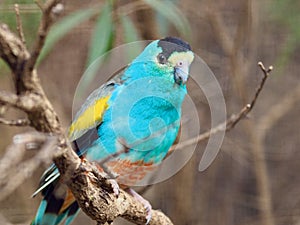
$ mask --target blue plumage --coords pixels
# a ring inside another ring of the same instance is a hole
[[[97,161],[102,168],[116,179],[119,183],[129,186],[134,185],[146,175],[146,171],[155,168],[166,156],[177,136],[180,125],[181,111],[181,106],[187,92],[185,84],[188,77],[189,67],[193,60],[193,54],[188,44],[177,38],[167,38],[153,41],[144,50],[126,69],[111,80],[92,93],[75,117],[69,131],[69,135],[74,144],[74,148],[81,157],[85,157],[91,161]],[[32,225],[57,225],[66,217],[65,224],[69,224],[74,218],[78,210],[78,206],[71,192],[59,181],[57,169],[53,166],[43,177],[39,191],[43,190],[44,198]]]

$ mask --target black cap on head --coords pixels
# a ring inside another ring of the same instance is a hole
[[[167,38],[160,39],[158,43],[158,46],[162,48],[163,52],[161,53],[167,58],[174,52],[182,52],[191,51],[191,48],[189,44],[179,38],[175,37],[165,37]]]

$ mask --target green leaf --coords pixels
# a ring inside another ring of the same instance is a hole
[[[84,78],[81,85],[78,90],[79,95],[80,97],[89,86],[94,79],[100,67],[107,57],[103,56],[106,52],[112,48],[114,34],[112,14],[112,2],[106,1],[105,5],[104,5],[100,14],[96,22],[95,29],[91,41],[86,66],[87,70],[85,71]]]
[[[121,18],[121,22],[123,29],[124,41],[127,43],[133,42],[139,40],[140,38],[137,30],[130,18],[126,16],[122,16]]]
[[[87,66],[88,66],[95,60],[102,55],[111,48],[113,35],[113,26],[112,13],[111,15],[112,8],[110,3],[106,2],[99,17],[98,18],[96,23],[95,30],[92,37],[90,48],[88,56]]]
[[[165,19],[167,18],[163,16],[159,13],[157,11],[155,17],[158,31],[161,37],[162,36],[168,36],[170,29],[170,25],[171,25],[169,21],[169,20]]]
[[[75,27],[97,13],[98,12],[94,9],[85,9],[73,13],[65,17],[54,25],[51,29],[48,35],[44,46],[38,60],[38,64],[40,63],[51,50],[56,43]]]
[[[140,39],[140,37],[136,28],[134,25],[134,24],[130,18],[126,16],[122,16],[124,17],[121,17],[121,23],[123,28],[124,42],[126,43],[130,43],[135,42]],[[130,59],[134,59],[142,50],[142,46],[136,43],[134,48],[127,52],[129,60]]]
[[[175,27],[181,34],[182,35],[187,38],[190,37],[191,31],[190,26],[187,20],[180,10],[177,8],[175,4],[170,1],[160,0],[142,0],[160,14],[166,18],[169,22],[175,26]]]
[[[170,31],[171,25],[170,21],[167,18],[156,11],[155,19],[156,21],[158,31],[160,36],[168,36]],[[163,0],[169,2],[169,4],[173,4],[176,5],[178,2],[178,0]]]

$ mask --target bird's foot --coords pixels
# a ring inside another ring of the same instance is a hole
[[[116,180],[112,179],[108,179],[108,181],[110,184],[113,192],[116,197],[118,197],[120,192],[120,188]]]
[[[135,199],[143,204],[147,214],[146,219],[146,225],[149,224],[150,221],[152,216],[151,209],[152,211],[152,207],[150,203],[150,202],[145,199],[139,194],[137,192],[130,188],[129,188],[125,190],[127,191],[126,192],[135,198]]]

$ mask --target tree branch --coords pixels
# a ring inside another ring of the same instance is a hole
[[[212,128],[208,131],[188,140],[181,142],[175,146],[171,147],[175,149],[182,149],[193,144],[206,140],[210,137],[210,136],[222,131],[228,131],[232,129],[239,121],[247,116],[253,108],[264,86],[266,81],[270,74],[273,68],[271,65],[267,70],[264,66],[262,62],[259,62],[258,65],[263,73],[263,77],[262,78],[250,103],[245,106],[236,114],[232,114],[225,122],[220,124],[215,127]]]
[[[96,166],[86,161],[81,161],[73,151],[66,150],[59,151],[54,158],[54,161],[60,170],[60,173],[64,174],[64,179],[74,195],[81,208],[88,216],[97,221],[98,224],[103,224],[106,222],[112,222],[116,218],[120,216],[136,224],[145,224],[147,220],[146,219],[147,213],[143,204],[139,202],[133,197],[120,188],[120,194],[116,197],[112,189],[109,179],[106,179],[107,175],[104,173],[100,173]],[[167,224],[171,225],[173,224],[168,217],[167,217],[161,212],[156,210],[152,210],[152,216],[149,225]]]
[[[6,24],[1,24],[0,22],[0,56],[9,66],[13,72],[15,71],[19,64],[29,58],[29,53],[23,49],[25,49],[25,48],[22,42],[15,34],[11,32]]]
[[[22,23],[20,15],[19,6],[20,5],[16,4],[14,6],[16,17],[17,26],[17,30],[19,34],[19,36],[23,44],[23,46],[26,46],[26,42],[25,37],[23,31]]]
[[[12,93],[4,91],[0,91],[0,103],[3,105],[13,106],[14,107],[19,108],[19,106],[18,101],[19,103],[19,97],[16,95]]]
[[[0,118],[0,124],[2,124],[10,126],[20,126],[20,127],[24,126],[28,126],[30,125],[30,121],[27,119],[23,119],[9,120],[2,118]]]
[[[47,0],[44,5],[39,4],[40,9],[41,8],[43,12],[41,21],[39,27],[38,32],[38,36],[34,45],[33,49],[30,54],[31,56],[27,63],[26,68],[27,66],[28,71],[33,71],[34,68],[41,51],[44,45],[49,29],[51,26],[53,22],[53,17],[52,12],[53,14],[53,9],[57,4],[61,2],[61,0]]]

